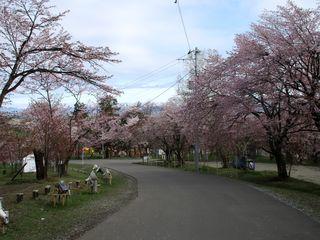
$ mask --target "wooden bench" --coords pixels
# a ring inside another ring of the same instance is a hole
[[[54,208],[59,201],[62,205],[63,206],[64,206],[66,201],[70,196],[70,194],[68,193],[61,194],[57,193],[52,193],[51,196],[51,203],[53,206]]]

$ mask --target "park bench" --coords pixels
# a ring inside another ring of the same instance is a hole
[[[70,196],[70,194],[68,193],[52,193],[51,196],[51,203],[53,207],[55,207],[57,203],[61,203],[62,206],[64,206],[66,201]]]
[[[62,206],[64,206],[66,201],[71,195],[70,186],[66,184],[62,181],[61,182],[55,185],[55,189],[53,193],[50,194],[51,205],[52,203],[53,207],[55,207],[57,203],[61,203]]]

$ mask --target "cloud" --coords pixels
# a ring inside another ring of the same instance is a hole
[[[261,1],[253,0],[244,0],[241,2],[254,12],[254,14],[260,15],[264,10],[275,10],[279,5],[283,6],[284,5],[289,1],[287,0],[265,0]],[[294,0],[293,2],[300,6],[304,8],[313,8],[317,6],[317,1],[313,0]]]
[[[53,0],[51,4],[56,5],[58,11],[71,10],[63,20],[62,25],[73,36],[74,40],[79,40],[87,44],[99,46],[108,46],[114,51],[119,53],[118,57],[123,63],[112,65],[106,64],[105,69],[115,76],[108,82],[117,87],[122,87],[134,82],[119,100],[122,102],[146,101],[155,96],[169,84],[175,81],[178,75],[182,75],[185,69],[185,63],[181,61],[179,65],[170,68],[150,78],[135,82],[133,81],[143,75],[189,52],[176,5],[173,0],[119,0],[115,1],[97,0]],[[255,22],[264,9],[275,9],[276,5],[285,4],[287,0],[180,0],[181,7],[192,47],[197,46],[201,49],[217,49],[221,54],[232,49],[234,35],[249,30],[251,22]],[[317,4],[315,0],[295,0],[298,4],[304,7],[313,7]],[[173,95],[174,91],[170,91],[159,99],[163,100]],[[18,97],[16,103],[22,103]]]

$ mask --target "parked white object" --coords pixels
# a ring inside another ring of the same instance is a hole
[[[33,154],[31,154],[29,155],[24,158],[23,159],[23,164],[27,163],[25,167],[24,168],[23,172],[28,173],[32,172],[36,172],[35,158]]]
[[[144,156],[143,158],[143,162],[146,163],[148,163],[149,157],[148,156]]]
[[[9,212],[4,210],[2,206],[2,204],[3,198],[0,198],[0,217],[2,220],[4,224],[8,224],[9,222]]]
[[[94,170],[97,174],[98,173],[102,174],[103,178],[110,183],[108,184],[111,185],[112,185],[112,175],[109,169],[108,168],[104,169],[103,169],[99,166],[98,165],[94,165],[93,168],[93,172]]]
[[[86,182],[89,186],[91,190],[91,192],[97,193],[98,191],[98,179],[94,171],[95,170],[92,170],[88,178],[85,180]]]

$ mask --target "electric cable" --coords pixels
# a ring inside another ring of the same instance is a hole
[[[146,104],[141,105],[144,106],[152,102],[161,96],[175,86],[179,83],[182,81],[180,80],[182,80],[190,74],[188,72],[187,74],[180,78],[176,81],[170,86],[158,95],[145,103]]]
[[[175,0],[176,5],[177,3],[178,10],[180,17],[184,32],[188,46],[189,53],[191,51],[191,47],[189,39],[187,32],[185,23],[182,12],[180,4],[180,1],[179,0]]]
[[[189,54],[185,54],[173,60],[156,69],[155,69],[150,72],[139,77],[138,77],[132,81],[131,81],[124,86],[120,88],[120,90],[124,90],[125,89],[129,86],[131,86],[136,83],[142,80],[145,80],[168,69],[177,65],[178,63],[177,61],[182,58]]]

